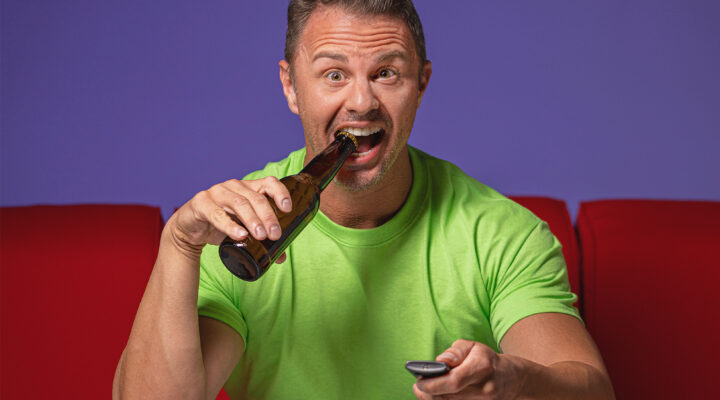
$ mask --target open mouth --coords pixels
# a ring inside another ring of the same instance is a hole
[[[379,128],[344,128],[340,130],[346,131],[354,135],[358,142],[358,146],[355,151],[351,155],[351,157],[362,157],[370,154],[375,147],[380,143],[385,133],[383,129]]]

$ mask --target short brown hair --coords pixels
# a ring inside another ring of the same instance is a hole
[[[414,40],[417,54],[419,58],[421,72],[426,60],[426,53],[424,36],[421,21],[411,0],[290,0],[287,16],[288,20],[285,47],[285,58],[291,65],[298,40],[312,12],[321,4],[325,6],[336,6],[355,15],[361,16],[372,15],[381,15],[401,18],[407,25]]]

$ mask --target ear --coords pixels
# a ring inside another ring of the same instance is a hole
[[[427,88],[430,78],[432,74],[432,65],[431,61],[427,60],[423,67],[422,76],[420,77],[419,94],[417,107],[419,108],[423,96]]]
[[[290,76],[290,66],[288,62],[284,59],[279,62],[279,76],[283,88],[283,92],[285,96],[288,103],[288,106],[294,114],[299,114],[297,104],[297,98],[294,86],[292,80]]]

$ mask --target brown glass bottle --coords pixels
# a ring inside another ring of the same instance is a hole
[[[219,246],[220,258],[229,271],[241,279],[248,281],[254,281],[260,278],[315,215],[319,207],[320,193],[332,180],[347,158],[357,147],[357,139],[351,134],[340,130],[331,144],[307,164],[299,174],[286,177],[280,180],[288,189],[292,202],[292,211],[285,213],[278,209],[273,199],[267,197],[278,219],[283,234],[276,242],[269,239],[259,241],[249,235],[241,241],[235,241],[227,236]]]

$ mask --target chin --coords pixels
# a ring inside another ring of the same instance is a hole
[[[356,173],[350,172],[343,175],[342,171],[336,175],[334,182],[341,188],[347,191],[354,192],[366,191],[371,189],[379,183],[385,175],[384,170],[382,170],[376,173]]]
[[[394,166],[400,153],[400,149],[396,149],[386,157],[381,158],[378,163],[368,169],[356,169],[351,166],[343,167],[336,176],[334,181],[337,185],[345,190],[354,192],[367,191],[372,189],[377,186]]]

